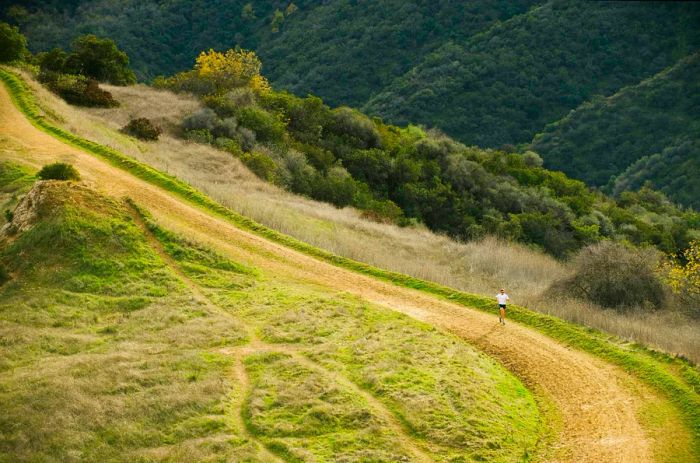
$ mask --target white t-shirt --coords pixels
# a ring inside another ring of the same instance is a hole
[[[506,303],[509,299],[508,295],[504,293],[502,294],[500,293],[496,295],[496,298],[498,302],[498,304],[506,304]]]

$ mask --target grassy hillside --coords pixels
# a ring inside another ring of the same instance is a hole
[[[240,226],[278,242],[347,268],[392,281],[398,284],[413,287],[470,306],[485,307],[491,305],[485,299],[451,290],[431,283],[384,271],[332,255],[276,233],[224,209],[206,197],[174,179],[164,176],[141,164],[137,163],[110,149],[99,146],[54,127],[43,118],[37,117],[36,108],[26,95],[15,93],[18,103],[35,124],[60,138],[89,151],[100,159],[105,159],[149,182],[161,185],[187,202],[193,202],[212,212],[223,216]],[[693,394],[680,378],[685,376],[690,385],[693,369],[677,369],[682,363],[664,356],[654,357],[642,349],[638,349],[633,346],[611,344],[604,335],[562,323],[550,317],[545,317],[517,308],[515,312],[518,319],[547,333],[566,343],[579,347],[622,366],[670,397],[684,412],[689,424],[696,423],[697,408]],[[587,414],[586,407],[580,406],[594,395],[588,393],[584,400],[574,402],[574,415]],[[580,380],[598,371],[611,373],[608,369],[591,368],[588,374],[577,377],[577,386],[563,390],[565,395],[578,387]],[[34,132],[32,139],[38,141],[43,138],[48,147],[52,139],[30,128],[25,132]],[[653,417],[655,424],[648,424],[656,428],[669,416],[664,412],[659,416],[649,416],[645,421]],[[124,182],[129,175],[121,175],[118,169],[111,169],[116,182]],[[570,357],[574,352],[561,348],[557,357],[560,364],[562,359]],[[168,250],[168,243],[178,240],[165,238],[153,228],[156,235]],[[81,155],[81,165],[86,167],[94,163],[89,156]],[[464,317],[471,317],[471,311],[464,311],[460,317],[450,319],[450,326]],[[177,260],[186,260],[187,253],[174,251],[173,255]],[[518,349],[511,351],[512,343],[508,342],[509,358],[519,356]],[[251,348],[266,350],[270,348],[257,342],[251,342]],[[635,412],[628,406],[633,402],[624,402],[628,418],[625,422],[630,420],[629,414]],[[154,196],[159,195],[150,186],[143,184]],[[467,333],[473,331],[473,325],[464,325]],[[213,287],[221,286],[221,279],[216,279]],[[544,337],[536,345],[550,343]],[[598,381],[596,387],[601,387],[609,381]],[[383,304],[385,299],[389,294],[384,292],[380,300]],[[17,124],[22,125],[15,116],[9,116]],[[673,432],[675,440],[684,433]],[[17,132],[11,127],[5,126],[9,133]],[[474,342],[482,342],[485,336],[479,336]],[[596,398],[593,409],[602,404]],[[190,213],[197,215],[197,209],[189,208]],[[623,423],[615,420],[615,430]],[[421,297],[411,291],[411,298]],[[531,366],[541,365],[542,358]],[[2,105],[9,107],[6,97]],[[665,436],[661,443],[669,444]],[[566,380],[560,375],[557,369],[557,377]],[[687,456],[679,461],[689,461]],[[218,225],[226,228],[221,220]],[[215,268],[220,269],[220,265],[215,263]],[[250,353],[245,347],[242,352]],[[202,273],[200,267],[195,273]],[[46,154],[36,155],[46,158]],[[519,328],[512,333],[517,335]],[[263,242],[256,240],[262,247]],[[179,267],[175,263],[171,268]],[[672,445],[669,449],[674,454]],[[17,89],[11,85],[13,92]],[[366,281],[369,287],[373,285]],[[11,147],[8,154],[12,153]]]
[[[610,185],[615,192],[638,189],[647,180],[678,203],[700,208],[700,190],[695,176],[700,170],[700,152],[698,148],[700,129],[700,83],[697,78],[700,73],[700,54],[695,54],[638,85],[630,86],[607,98],[598,98],[586,103],[557,123],[550,125],[534,139],[532,147],[542,155],[547,166],[597,186]]]
[[[335,459],[389,461],[428,456],[438,462],[453,458],[517,461],[534,451],[543,424],[531,395],[513,376],[460,340],[402,316],[346,296],[324,294],[321,289],[282,281],[251,267],[234,262],[160,228],[143,212],[98,194],[80,184],[50,181],[37,184],[19,204],[12,221],[3,229],[0,259],[12,278],[0,288],[0,329],[3,338],[0,389],[1,461],[58,460],[169,461],[274,460],[273,454],[290,461]],[[353,348],[361,338],[364,349]],[[454,397],[463,405],[454,408]]]
[[[55,116],[53,123],[70,128],[80,135],[107,146],[111,146],[132,157],[186,181],[233,210],[288,235],[343,256],[474,293],[491,294],[496,287],[507,286],[517,297],[517,301],[531,308],[613,333],[625,338],[652,345],[696,359],[700,358],[700,340],[696,322],[668,313],[633,313],[618,315],[589,304],[567,298],[566,294],[546,295],[545,291],[555,280],[572,272],[571,266],[520,244],[490,238],[463,243],[431,232],[421,226],[403,227],[367,220],[360,211],[350,208],[338,209],[330,205],[288,193],[258,178],[242,165],[239,159],[211,146],[189,143],[168,132],[159,141],[146,143],[123,135],[118,130],[135,114],[151,118],[171,130],[184,115],[197,110],[199,104],[191,98],[145,87],[108,87],[123,104],[119,108],[84,110],[69,106],[34,82],[28,81],[44,112]],[[643,219],[653,224],[660,216],[651,213]]]
[[[691,4],[612,2],[577,2],[552,1],[513,18],[465,41],[453,40],[426,56],[420,64],[377,94],[363,108],[371,114],[378,114],[395,123],[416,122],[438,127],[465,143],[486,146],[528,142],[545,124],[555,121],[594,95],[610,95],[624,86],[634,84],[675,63],[677,59],[695,50],[700,44],[700,8]]]

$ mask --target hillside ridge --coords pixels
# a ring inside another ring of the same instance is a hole
[[[515,343],[512,336],[527,333],[528,342],[533,348],[554,347],[547,338],[514,325],[507,335],[495,337],[488,332],[495,322],[492,317],[425,296],[417,292],[399,288],[322,263],[244,232],[191,206],[186,206],[162,191],[80,151],[62,144],[33,128],[10,104],[5,91],[0,102],[6,110],[0,119],[3,132],[27,146],[33,154],[31,158],[14,154],[24,162],[39,164],[58,156],[70,159],[88,179],[113,178],[113,182],[106,186],[113,195],[129,194],[168,224],[169,228],[178,230],[187,236],[197,237],[220,250],[245,261],[252,259],[269,271],[276,268],[288,275],[295,275],[308,281],[314,281],[357,294],[368,300],[417,316],[427,317],[428,321],[446,323],[446,329],[455,329],[455,319],[465,322],[465,331],[458,331],[460,335],[474,337],[473,342],[496,355],[508,346],[521,345],[514,351],[508,350],[503,359],[508,361],[511,367],[517,369],[515,362],[524,352],[525,338]],[[556,364],[549,376],[539,371],[529,380],[542,384],[549,395],[570,394],[584,386],[578,378],[585,377],[596,371],[605,375],[612,374],[616,369],[593,367],[584,374],[561,377],[561,361],[572,356],[593,360],[588,355],[558,347],[554,356],[536,354],[537,362],[525,361],[524,369],[535,367],[545,358],[551,358]],[[609,418],[619,413],[635,415],[628,405],[615,412],[608,410],[599,414],[599,407],[620,403],[616,401],[598,401],[600,386],[612,387],[615,381],[599,378],[586,385],[597,389],[595,393],[587,392],[572,402],[562,397],[564,410],[567,404],[576,404],[570,415],[565,412],[563,433],[586,433],[592,430],[589,426],[577,430],[576,422],[582,418],[580,404],[596,398],[589,411],[598,419]],[[588,445],[574,444],[581,441],[575,439],[564,445],[580,457],[577,461],[586,461],[580,452],[599,452],[618,451],[620,447],[601,449],[597,438],[593,438]],[[630,451],[639,452],[642,448],[638,442],[630,442],[628,437],[639,432],[626,429],[624,441],[618,443]],[[576,379],[576,385],[551,387],[540,382],[558,380]],[[443,318],[435,318],[429,313],[434,310],[445,310]],[[636,419],[627,418],[617,422],[632,423]],[[279,256],[271,261],[266,257],[270,253]],[[263,246],[267,250],[261,254],[255,250]],[[596,432],[604,432],[602,426],[595,426]],[[622,389],[613,393],[613,397],[624,393]],[[635,461],[644,458],[636,452]],[[217,234],[210,234],[215,223]],[[183,222],[182,217],[188,217],[187,223]],[[484,331],[475,330],[480,325]]]

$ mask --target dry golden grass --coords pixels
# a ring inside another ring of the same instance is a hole
[[[347,257],[475,293],[490,295],[505,286],[514,303],[612,333],[628,340],[641,343],[685,356],[700,363],[700,323],[688,320],[677,314],[636,314],[622,315],[564,297],[554,301],[543,294],[553,281],[572,272],[568,265],[526,246],[489,238],[477,242],[461,243],[421,227],[402,228],[392,225],[375,223],[361,217],[359,211],[351,208],[338,209],[330,205],[291,194],[260,180],[231,155],[207,146],[191,143],[175,138],[176,123],[199,106],[194,99],[139,85],[129,88],[105,86],[121,104],[120,108],[83,110],[69,106],[33,82],[39,100],[49,115],[61,115],[59,122],[75,133],[123,152],[189,183],[234,210],[272,228],[317,246]],[[158,142],[141,142],[116,131],[128,122],[130,117],[149,117],[167,129]]]

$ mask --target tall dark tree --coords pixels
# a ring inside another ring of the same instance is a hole
[[[94,35],[85,35],[75,40],[73,44],[73,51],[66,60],[66,71],[73,74],[79,74],[90,77],[102,82],[108,82],[115,85],[128,85],[136,82],[135,73],[130,69],[128,55],[119,49],[113,40],[100,38]]]
[[[0,62],[8,62],[23,59],[28,54],[26,38],[21,34],[18,28],[5,23],[0,23]]]

